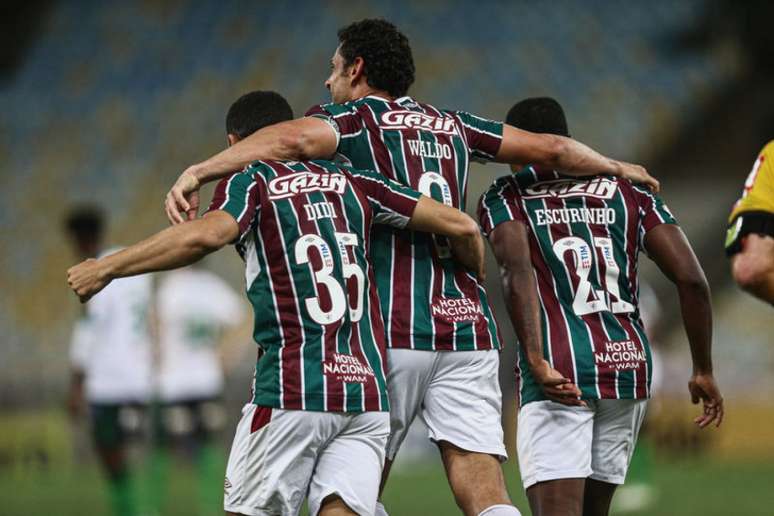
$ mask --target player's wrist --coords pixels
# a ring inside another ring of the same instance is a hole
[[[713,376],[713,371],[712,366],[706,366],[700,367],[694,366],[693,369],[692,376],[696,377],[697,376]]]
[[[624,173],[625,169],[624,164],[621,162],[616,160],[610,159],[610,169],[609,174],[616,177],[624,177]]]
[[[186,184],[194,189],[198,189],[201,185],[205,170],[202,163],[198,163],[189,167],[183,172],[183,176],[186,176]]]
[[[527,360],[530,370],[535,377],[541,377],[546,375],[550,369],[550,365],[542,356],[538,357],[529,357],[528,355]]]
[[[113,256],[109,256],[98,261],[98,274],[99,278],[103,281],[111,281],[119,277],[120,271],[118,265],[112,257]]]

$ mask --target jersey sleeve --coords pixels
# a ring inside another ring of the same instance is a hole
[[[404,228],[410,219],[421,195],[419,192],[374,172],[357,170],[348,170],[349,174],[353,182],[359,190],[365,194],[374,213],[374,223],[388,224],[400,228]]]
[[[257,219],[260,207],[257,184],[254,177],[255,168],[252,164],[242,172],[232,174],[218,182],[211,202],[207,212],[222,210],[230,214],[237,221],[239,228],[239,234],[237,241],[242,240]]]
[[[633,188],[638,201],[640,216],[640,242],[644,244],[644,238],[645,234],[660,224],[679,224],[661,197],[653,193],[645,187],[634,185]]]
[[[514,221],[526,223],[527,221],[518,203],[518,193],[514,188],[512,183],[509,177],[503,177],[495,181],[484,193],[480,198],[477,210],[480,225],[484,234],[488,237],[495,227],[505,222]]]
[[[363,127],[363,122],[356,110],[352,107],[345,104],[335,104],[332,103],[313,106],[308,110],[304,116],[318,118],[330,124],[337,136],[337,150],[339,150],[342,142],[342,138],[346,138],[361,131]]]
[[[470,152],[471,159],[478,161],[485,162],[491,161],[499,151],[503,136],[503,123],[494,121],[480,117],[464,111],[453,112],[459,120]]]

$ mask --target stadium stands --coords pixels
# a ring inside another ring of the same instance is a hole
[[[64,352],[72,304],[64,285],[64,270],[71,260],[60,234],[60,215],[74,201],[94,201],[110,208],[113,241],[131,241],[164,224],[161,202],[168,185],[185,166],[224,145],[223,113],[233,99],[248,89],[279,89],[291,100],[298,115],[314,102],[328,100],[323,86],[338,27],[352,19],[380,14],[394,21],[412,39],[418,70],[414,96],[500,118],[515,99],[532,95],[554,95],[566,104],[572,128],[582,129],[583,139],[609,154],[634,160],[654,153],[702,106],[700,101],[732,80],[740,69],[740,56],[731,48],[679,53],[669,51],[671,38],[699,16],[706,2],[575,2],[482,2],[474,9],[466,2],[405,4],[363,1],[354,8],[343,3],[304,2],[259,4],[226,0],[219,2],[124,3],[62,2],[55,6],[13,80],[4,86],[0,100],[0,219],[4,248],[0,270],[0,284],[6,294],[0,307],[0,326],[13,344],[0,350],[0,372],[24,354],[29,368],[38,367],[44,350]],[[475,198],[497,169],[471,187],[471,199]],[[48,367],[53,371],[63,371],[65,359]]]

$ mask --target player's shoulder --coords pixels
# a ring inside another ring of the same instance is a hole
[[[364,99],[358,99],[353,101],[349,101],[344,103],[325,103],[314,105],[308,109],[305,115],[308,116],[319,116],[319,115],[336,117],[339,116],[356,113],[364,103]]]
[[[774,140],[771,140],[762,148],[759,154],[759,159],[763,159],[770,167],[774,158]]]

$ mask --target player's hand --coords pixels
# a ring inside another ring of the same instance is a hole
[[[634,183],[641,183],[647,186],[653,193],[658,193],[660,189],[660,185],[659,181],[652,177],[645,168],[639,165],[618,161],[618,169],[619,173],[617,175]]]
[[[100,260],[89,259],[68,269],[67,274],[67,278],[68,284],[78,297],[83,304],[100,291],[109,283],[111,279],[105,270]]]
[[[572,381],[550,366],[546,360],[542,360],[538,366],[529,368],[535,380],[541,387],[545,396],[552,401],[566,405],[573,406],[587,406],[586,402],[580,399],[581,391]]]
[[[694,419],[694,423],[702,429],[714,422],[716,427],[720,426],[723,420],[724,414],[723,399],[712,374],[694,374],[690,380],[688,386],[691,398],[693,404],[698,404],[701,399],[703,407],[703,413]]]
[[[188,220],[192,220],[196,218],[199,206],[199,193],[200,183],[195,174],[195,165],[185,170],[179,177],[168,193],[165,200],[165,210],[168,218],[171,224],[178,224]]]

